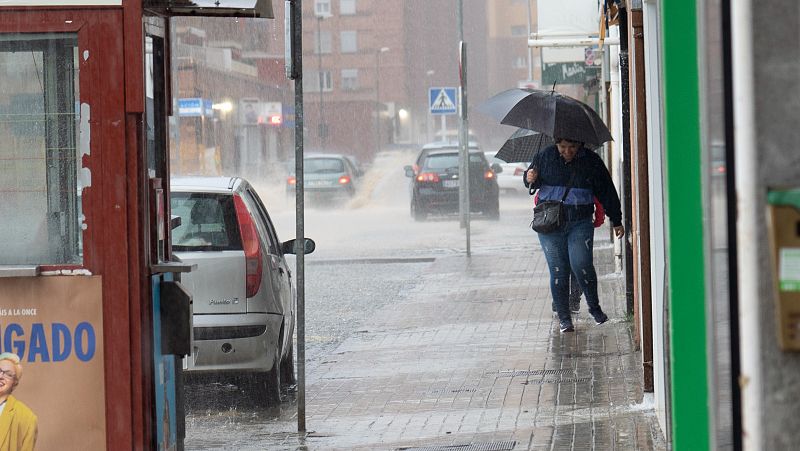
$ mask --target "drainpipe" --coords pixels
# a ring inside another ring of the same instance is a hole
[[[634,263],[631,243],[627,240],[631,237],[632,225],[632,200],[630,124],[628,35],[627,8],[619,8],[619,31],[620,35],[619,60],[622,117],[621,121],[622,131],[621,171],[622,175],[622,196],[624,211],[623,221],[626,232],[625,239],[623,243],[626,290],[626,301],[627,313],[632,316],[635,312],[633,299],[634,289],[634,282],[633,267]]]
[[[743,450],[757,450],[763,448],[762,408],[761,339],[759,304],[764,302],[759,291],[759,276],[761,272],[758,261],[760,241],[752,238],[758,236],[758,214],[740,214],[737,223],[737,236],[739,295],[739,311],[741,372],[740,376]],[[731,3],[732,30],[737,30],[731,37],[733,83],[735,179],[736,193],[738,199],[737,212],[759,212],[757,171],[759,166],[755,151],[757,147],[755,132],[754,95],[753,25],[751,16],[752,0],[741,0]]]

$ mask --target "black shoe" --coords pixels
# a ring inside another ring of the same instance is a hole
[[[609,319],[605,313],[601,313],[600,315],[596,316],[595,315],[595,319],[596,325],[600,325],[608,321],[608,319]]]
[[[566,321],[561,321],[560,324],[560,331],[561,333],[570,332],[574,332],[575,330],[572,322],[568,320]]]
[[[570,303],[570,311],[574,314],[576,314],[580,312],[580,304],[579,302],[577,303]]]

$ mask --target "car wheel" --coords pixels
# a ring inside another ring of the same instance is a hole
[[[292,385],[296,384],[296,379],[294,369],[294,361],[293,344],[289,343],[289,348],[286,355],[281,363],[280,368],[280,382],[284,384]]]
[[[281,400],[280,395],[280,380],[281,370],[279,361],[277,359],[271,370],[261,373],[256,373],[252,375],[251,386],[253,390],[256,403],[261,407],[271,407],[279,404]]]
[[[412,218],[416,221],[423,221],[428,217],[426,212],[416,199],[412,199],[411,206],[410,206]]]
[[[499,198],[498,198],[488,207],[486,211],[486,215],[489,219],[494,220],[499,220],[500,216],[499,205]]]

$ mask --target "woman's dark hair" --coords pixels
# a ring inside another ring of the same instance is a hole
[[[562,141],[566,141],[570,143],[578,144],[579,146],[583,146],[584,143],[580,141],[567,138],[559,137],[554,137],[554,143],[558,144],[558,143]]]

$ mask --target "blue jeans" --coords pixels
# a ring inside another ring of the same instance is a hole
[[[593,241],[594,227],[591,219],[582,219],[574,221],[568,221],[562,230],[547,234],[539,234],[539,239],[547,261],[550,273],[550,284],[553,301],[560,321],[571,321],[571,315],[569,306],[570,278],[570,273],[574,272],[578,283],[584,294],[590,314],[596,318],[603,315],[597,292],[597,278],[595,269],[593,265]]]

